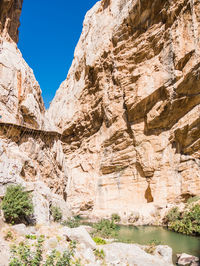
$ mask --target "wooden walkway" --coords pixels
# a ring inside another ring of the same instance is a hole
[[[4,135],[8,134],[9,135],[10,130],[13,128],[14,128],[25,134],[37,136],[48,136],[53,138],[57,138],[64,142],[68,142],[67,139],[69,139],[69,136],[67,136],[55,131],[51,131],[39,129],[37,129],[30,127],[13,123],[1,122],[0,123],[0,129],[3,128],[3,129],[7,128],[9,131]]]

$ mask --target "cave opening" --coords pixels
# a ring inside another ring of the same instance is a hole
[[[150,183],[148,183],[148,186],[145,192],[145,198],[147,201],[147,203],[150,203],[154,201],[152,194],[151,187],[150,188]]]

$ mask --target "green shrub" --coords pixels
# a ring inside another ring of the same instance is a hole
[[[28,223],[28,220],[33,213],[33,206],[31,197],[29,193],[23,190],[25,189],[20,185],[12,185],[7,188],[6,193],[2,201],[2,208],[6,222],[14,224],[17,223]]]
[[[167,224],[169,229],[179,233],[181,233],[189,235],[200,235],[200,206],[199,204],[195,204],[197,205],[192,206],[188,209],[184,210],[182,213],[177,216],[177,219],[173,219],[169,220],[168,218],[168,222]]]
[[[192,196],[194,197],[190,197],[187,201],[188,206],[189,205],[199,200],[200,200],[200,197],[198,196]]]
[[[96,249],[94,252],[94,256],[95,255],[97,259],[99,259],[103,260],[105,258],[105,254],[103,250],[102,249],[100,250]]]
[[[93,224],[94,231],[93,234],[95,236],[99,236],[104,238],[105,237],[116,237],[117,234],[119,229],[119,226],[115,224],[115,223],[112,219],[112,221],[106,219],[102,219],[102,220],[95,224]]]
[[[8,231],[4,237],[4,238],[6,241],[11,240],[14,238],[13,235],[14,234],[10,231]]]
[[[39,265],[48,266],[70,266],[73,264],[72,261],[74,255],[74,251],[76,247],[75,243],[71,242],[68,250],[64,251],[62,254],[58,251],[54,249],[51,253],[51,254],[46,257],[46,259],[43,258],[43,248],[44,236],[40,236],[37,240],[35,244],[31,245],[30,245],[26,242],[21,242],[17,245],[19,246],[14,245],[12,246],[11,251],[11,257],[10,261],[9,266],[41,266]],[[79,264],[74,264],[77,265]]]
[[[170,209],[165,218],[165,221],[166,223],[173,222],[180,218],[180,213],[178,207],[172,207],[174,208]]]
[[[71,250],[64,251],[62,255],[61,254],[61,253],[56,250],[53,250],[49,256],[47,256],[46,261],[43,265],[46,266],[71,266],[72,264],[71,265],[71,260],[73,255],[73,251]]]
[[[25,235],[26,239],[36,240],[37,238],[37,236],[35,235],[26,235],[26,237]]]
[[[44,240],[44,238],[43,237],[39,237],[33,248],[33,250],[31,250],[31,246],[24,242],[20,242],[18,246],[14,245],[12,246],[11,251],[11,259],[9,265],[10,266],[25,266],[23,265],[37,266],[41,265],[43,248],[42,244]]]
[[[62,224],[63,226],[67,226],[71,228],[75,228],[80,226],[81,222],[81,220],[80,216],[76,216],[69,218],[67,221],[63,221]]]
[[[99,237],[94,237],[93,239],[96,244],[99,245],[105,245],[107,242],[103,239]]]
[[[121,220],[120,216],[116,213],[113,213],[111,216],[111,220],[113,220],[114,222],[118,222],[117,223],[121,221]]]
[[[51,206],[50,211],[51,209],[51,214],[53,218],[54,222],[60,222],[62,219],[62,212],[60,208],[61,207],[55,206]]]

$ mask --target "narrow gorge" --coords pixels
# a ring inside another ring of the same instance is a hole
[[[86,14],[80,39],[75,50],[73,62],[66,79],[59,88],[48,110],[45,110],[40,87],[34,76],[33,72],[24,60],[17,46],[19,21],[23,0],[1,0],[0,5],[0,175],[0,196],[4,195],[7,185],[20,183],[33,193],[36,222],[43,223],[49,221],[49,206],[54,202],[60,206],[67,218],[71,213],[94,217],[106,217],[116,212],[127,222],[134,212],[140,214],[140,224],[155,224],[158,219],[157,213],[165,210],[167,205],[185,202],[189,197],[200,195],[200,0],[178,0],[174,1],[162,0],[101,0]]]

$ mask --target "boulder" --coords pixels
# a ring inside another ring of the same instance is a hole
[[[5,266],[9,265],[10,254],[10,250],[9,245],[4,239],[0,237],[0,264],[1,266]]]
[[[160,245],[156,246],[156,248],[155,253],[162,257],[163,260],[167,262],[165,263],[171,263],[172,265],[172,248],[168,247],[170,246],[164,245]]]
[[[95,242],[94,242],[89,234],[83,226],[81,226],[77,228],[73,228],[63,227],[60,232],[61,235],[65,236],[68,241],[68,239],[71,240],[76,241],[85,244],[87,248],[95,249],[96,247],[96,246]]]
[[[91,248],[86,248],[88,249],[85,249],[82,255],[83,255],[84,259],[90,263],[93,263],[94,266],[95,262],[95,256]]]
[[[178,260],[178,265],[186,265],[199,266],[199,258],[192,255],[186,254],[187,253],[183,253],[181,254],[177,254]]]
[[[105,260],[108,265],[123,265],[152,266],[171,266],[173,265],[171,261],[167,260],[166,259],[166,255],[158,257],[157,255],[152,255],[147,253],[139,246],[135,244],[116,243],[112,243],[104,246],[99,246],[104,250],[105,254]]]
[[[27,227],[23,224],[19,224],[12,226],[12,230],[19,235],[24,236],[28,235],[30,232],[29,228]]]

